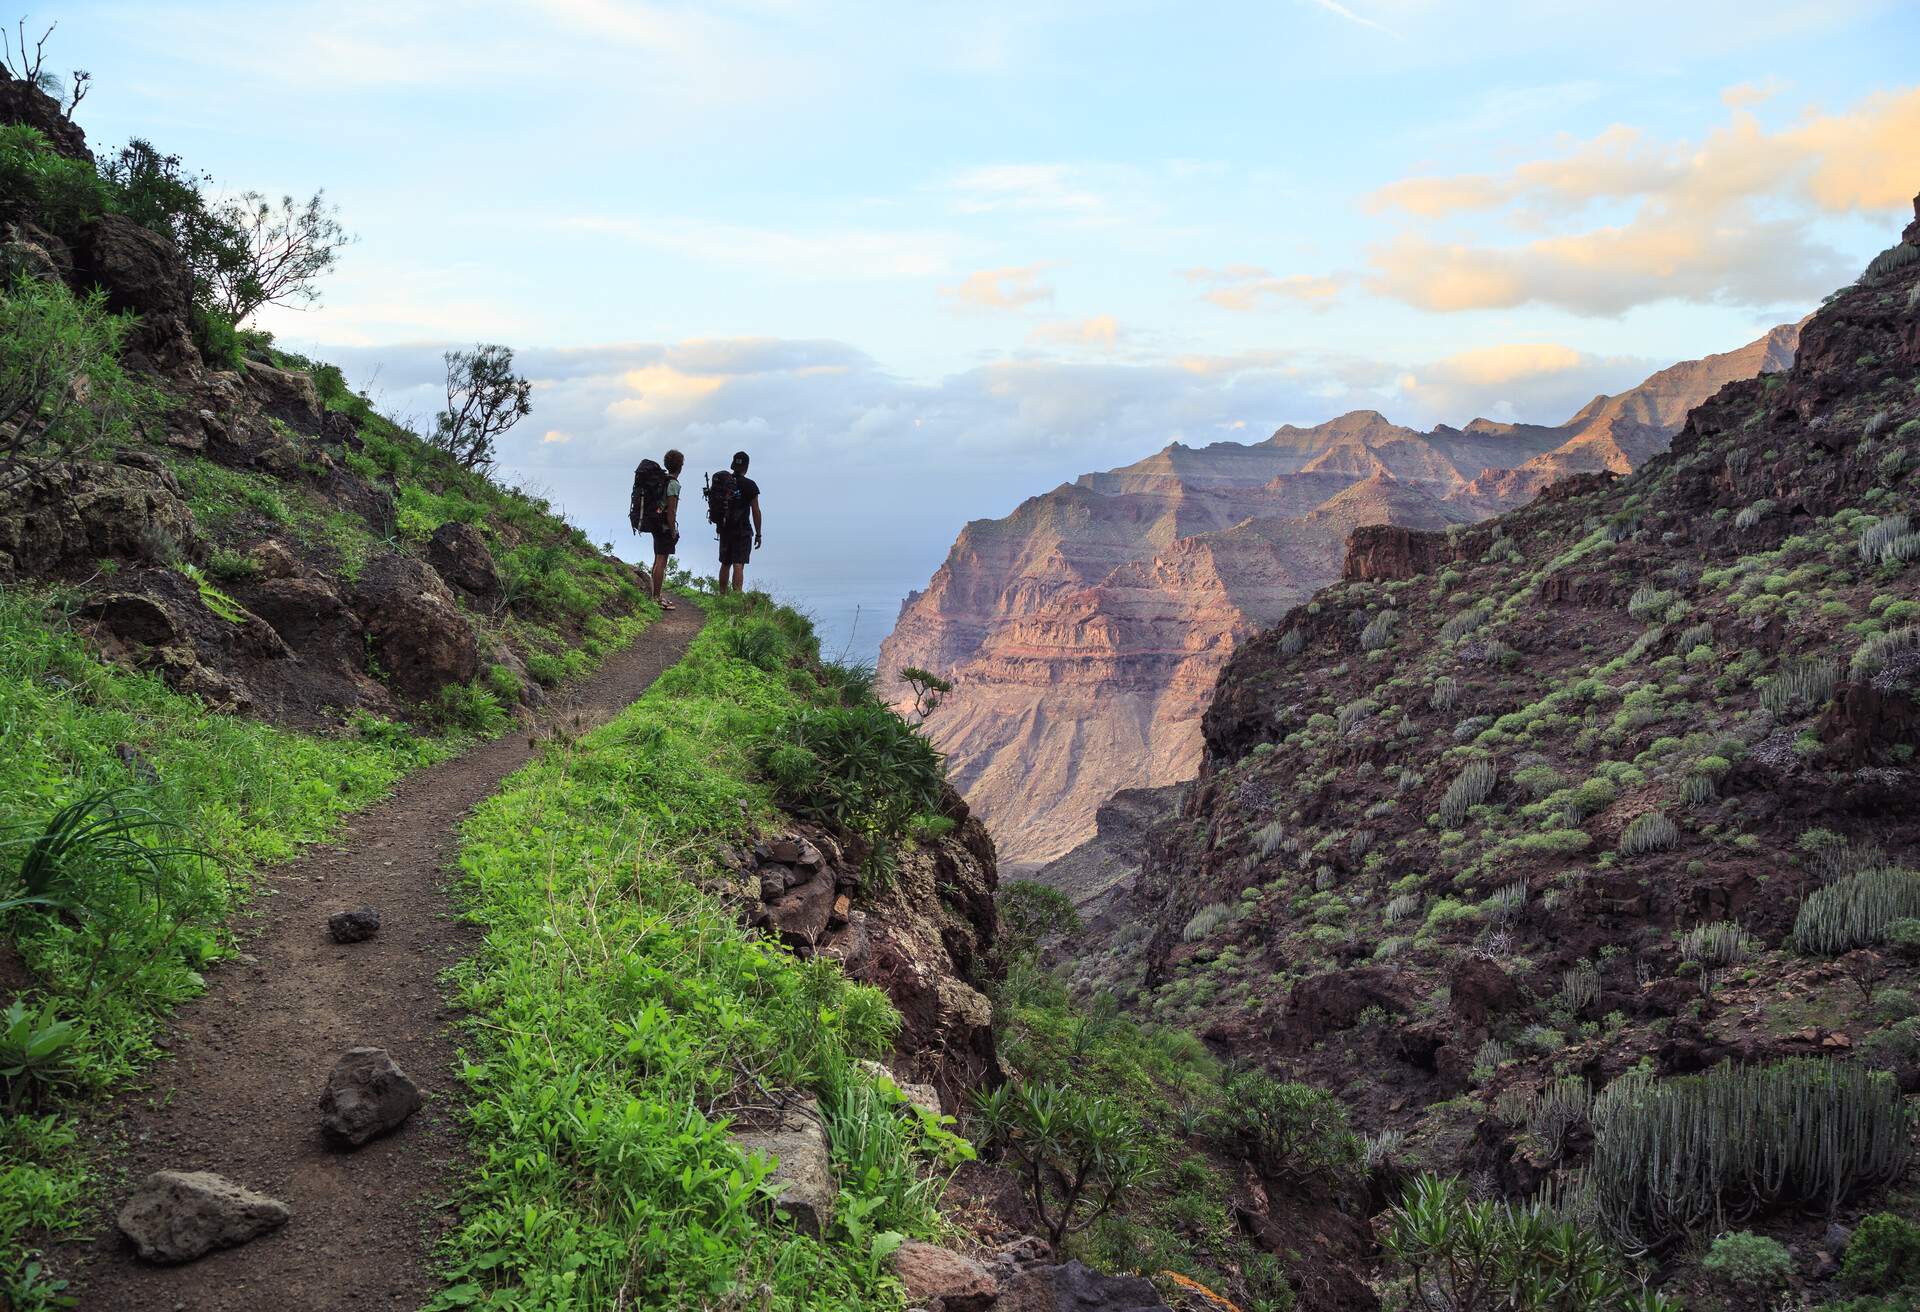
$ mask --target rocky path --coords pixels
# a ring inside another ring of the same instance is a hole
[[[517,732],[412,776],[389,800],[359,815],[335,841],[263,876],[262,897],[242,933],[244,958],[220,967],[207,994],[179,1011],[165,1059],[144,1089],[121,1097],[109,1110],[117,1143],[105,1192],[113,1206],[155,1170],[209,1171],[284,1201],[293,1210],[290,1223],[263,1237],[180,1266],[156,1266],[138,1260],[104,1214],[99,1236],[70,1260],[83,1309],[189,1312],[417,1307],[432,1294],[430,1246],[447,1223],[462,1151],[458,1121],[457,1036],[436,977],[472,949],[473,931],[455,919],[446,871],[457,854],[459,821],[531,755],[528,733]],[[394,1132],[350,1152],[332,1147],[320,1136],[318,1098],[337,1059],[355,1044],[385,1047],[426,1094],[425,1107]],[[598,725],[630,702],[683,653],[702,622],[699,612],[684,603],[577,689],[549,700],[544,723]],[[369,941],[339,946],[326,933],[329,914],[365,904],[378,908],[383,924]]]

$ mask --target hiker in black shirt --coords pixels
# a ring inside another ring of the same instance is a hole
[[[763,522],[757,483],[746,475],[750,457],[742,450],[734,454],[729,475],[724,479],[716,474],[710,494],[710,515],[719,530],[719,560],[718,592],[743,591],[744,569],[750,558],[751,549],[761,547]]]

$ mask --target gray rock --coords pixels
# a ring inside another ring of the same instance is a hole
[[[367,904],[357,908],[333,913],[328,919],[328,935],[335,943],[346,944],[362,942],[374,936],[381,927],[381,917],[378,910]]]
[[[329,1139],[344,1146],[358,1146],[399,1126],[423,1104],[420,1091],[383,1048],[357,1047],[348,1049],[330,1073],[318,1106],[322,1113],[321,1129]]]
[[[830,1165],[830,1149],[817,1099],[805,1098],[790,1104],[766,1125],[737,1129],[732,1136],[744,1155],[763,1154],[777,1159],[770,1181],[777,1188],[776,1205],[800,1230],[816,1237],[825,1233],[831,1223],[836,1192]]]
[[[1095,1272],[1077,1260],[1058,1265],[1030,1267],[1004,1282],[993,1312],[1171,1312],[1149,1281],[1137,1276],[1108,1276]]]
[[[821,877],[789,891],[770,907],[770,914],[781,941],[791,947],[811,947],[820,939],[827,929],[835,897],[833,882]]]
[[[134,1245],[140,1257],[151,1262],[173,1264],[191,1261],[215,1249],[239,1245],[286,1223],[292,1213],[285,1203],[247,1189],[213,1173],[164,1170],[153,1173],[116,1213],[117,1226]]]

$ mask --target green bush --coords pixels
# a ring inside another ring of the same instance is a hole
[[[1150,1178],[1147,1159],[1139,1144],[1139,1129],[1116,1102],[1080,1096],[1060,1084],[1008,1082],[976,1100],[984,1145],[1002,1150],[1020,1182],[1027,1200],[1052,1244],[1059,1245],[1067,1235],[1082,1232]]]
[[[1305,1084],[1279,1081],[1262,1071],[1250,1070],[1229,1077],[1224,1090],[1221,1133],[1229,1144],[1271,1177],[1301,1184],[1316,1181],[1338,1184],[1350,1175],[1361,1159],[1362,1143],[1352,1131],[1345,1106],[1332,1094]]]
[[[122,370],[118,357],[130,320],[107,312],[103,294],[76,300],[63,285],[23,279],[0,287],[0,414],[12,421],[0,431],[0,494],[24,476],[23,458],[73,459],[126,443],[161,406],[160,392]]]
[[[1001,882],[995,901],[998,918],[999,944],[1008,957],[1034,950],[1043,940],[1078,933],[1084,926],[1071,899],[1061,890],[1027,879],[1014,879]]]
[[[1842,1262],[1841,1279],[1848,1288],[1865,1294],[1920,1293],[1920,1224],[1887,1211],[1866,1216],[1854,1230]]]
[[[109,196],[91,163],[60,156],[37,129],[21,124],[0,126],[0,212],[34,221],[58,235],[70,238],[86,223],[105,212]],[[0,269],[10,277],[13,271]]]
[[[1773,1239],[1742,1231],[1722,1235],[1716,1238],[1701,1264],[1703,1270],[1721,1286],[1741,1293],[1750,1293],[1776,1289],[1784,1285],[1793,1273],[1792,1258],[1785,1247]]]
[[[797,814],[841,824],[883,841],[903,836],[916,815],[939,809],[945,782],[942,759],[927,740],[889,710],[873,701],[851,706],[812,706],[789,717],[760,745],[762,767],[787,806]],[[733,650],[723,631],[721,641]]]

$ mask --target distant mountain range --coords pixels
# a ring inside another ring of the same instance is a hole
[[[1625,473],[1665,447],[1689,410],[1728,383],[1791,366],[1800,327],[1784,324],[1741,349],[1671,366],[1618,396],[1599,396],[1561,426],[1510,424],[1482,419],[1423,432],[1394,424],[1375,411],[1355,411],[1309,429],[1285,425],[1259,444],[1172,445],[1132,465],[1079,478],[1025,502],[1008,517],[968,523],[926,589],[909,597],[880,653],[884,673],[913,664],[945,675],[957,686],[928,724],[963,791],[989,824],[1006,868],[1031,867],[1062,855],[1093,832],[1097,807],[1120,789],[1162,786],[1192,778],[1201,758],[1200,717],[1233,647],[1339,574],[1345,538],[1357,526],[1384,523],[1427,529],[1484,518],[1529,501],[1543,486],[1572,474],[1602,470]]]

